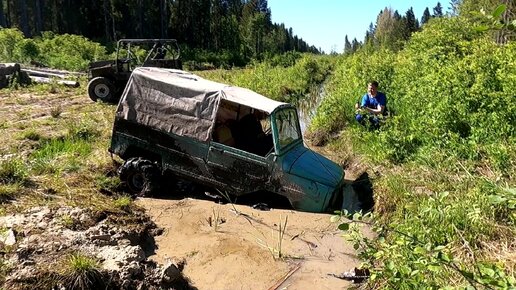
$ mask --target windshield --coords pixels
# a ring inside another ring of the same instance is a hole
[[[299,127],[299,123],[297,113],[295,109],[291,108],[277,112],[275,118],[275,122],[278,132],[278,138],[281,150],[293,142],[297,140],[301,139],[301,133]]]

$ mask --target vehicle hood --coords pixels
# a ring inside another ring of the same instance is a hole
[[[344,173],[343,169],[339,165],[323,156],[303,146],[298,146],[290,151],[285,158],[284,170],[285,170],[290,174],[318,182],[331,187],[337,187],[343,177]]]

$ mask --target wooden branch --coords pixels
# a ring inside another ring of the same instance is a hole
[[[301,265],[300,263],[293,268],[283,277],[279,280],[272,286],[267,290],[275,290],[279,287],[291,276],[298,270],[300,269]]]

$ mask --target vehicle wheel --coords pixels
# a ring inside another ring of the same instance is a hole
[[[127,187],[128,191],[132,194],[140,196],[148,196],[157,191],[158,190],[161,173],[157,164],[149,160],[138,157],[134,157],[127,160],[118,170],[120,179]]]
[[[89,96],[93,101],[97,101],[99,99],[105,102],[112,102],[114,94],[114,87],[111,81],[104,77],[95,77],[89,81],[88,86],[88,92]]]

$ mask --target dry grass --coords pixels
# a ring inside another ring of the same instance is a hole
[[[21,160],[27,165],[27,182],[23,184],[10,184],[0,183],[0,191],[3,196],[15,197],[16,201],[16,208],[10,200],[4,200],[0,207],[5,212],[17,211],[37,205],[56,205],[65,204],[102,209],[116,207],[110,198],[101,193],[96,185],[95,177],[113,170],[113,163],[107,151],[114,115],[115,106],[91,102],[83,88],[72,89],[60,87],[55,94],[49,93],[49,86],[36,86],[17,90],[0,91],[0,124],[2,124],[2,142],[0,142],[0,159],[7,156]],[[54,143],[60,146],[46,148]],[[19,194],[13,195],[14,190]]]

